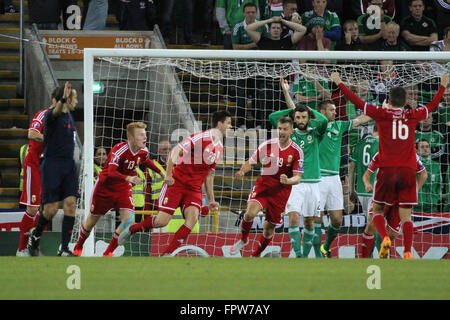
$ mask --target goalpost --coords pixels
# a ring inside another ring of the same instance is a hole
[[[159,141],[168,139],[172,146],[196,131],[210,128],[210,114],[220,109],[232,112],[234,128],[224,140],[225,153],[215,172],[215,198],[221,205],[219,212],[200,218],[198,229],[188,237],[186,245],[180,248],[180,253],[204,256],[226,256],[227,248],[237,240],[240,232],[239,222],[246,207],[246,200],[253,184],[260,174],[259,168],[254,169],[241,181],[233,180],[234,173],[260,143],[274,134],[267,119],[270,112],[286,108],[283,95],[278,86],[281,77],[289,80],[292,97],[314,108],[323,99],[333,99],[339,109],[335,120],[349,119],[357,115],[330,81],[331,71],[339,71],[343,82],[360,93],[370,94],[370,99],[379,101],[387,95],[389,88],[398,84],[411,89],[418,104],[426,104],[433,95],[436,81],[442,73],[450,71],[450,52],[383,52],[299,51],[175,50],[151,49],[90,49],[84,49],[84,152],[81,176],[82,196],[80,204],[84,214],[77,217],[72,241],[76,241],[80,224],[87,215],[93,187],[94,149],[101,146],[109,151],[114,144],[126,140],[126,124],[133,121],[143,121],[147,124],[148,147],[152,155],[157,155]],[[430,189],[420,198],[427,202],[427,212],[419,212],[415,219],[415,249],[422,257],[432,245],[449,249],[448,227],[450,223],[448,172],[434,173],[430,186],[440,184],[442,193],[435,205],[434,189]],[[364,228],[366,218],[357,199],[353,199],[355,208],[352,214],[344,213],[341,233],[333,243],[333,256],[346,257],[357,256],[358,236]],[[124,248],[116,248],[116,255],[160,255],[173,234],[162,229],[147,233],[137,233]],[[103,246],[107,245],[115,228],[115,212],[109,212],[99,223],[86,242],[83,253],[87,256],[101,255]],[[292,256],[285,215],[283,225],[277,226],[275,237],[263,256]],[[341,159],[341,178],[348,177],[348,158],[356,142],[372,132],[373,124],[351,132],[344,138]],[[446,150],[429,165],[433,170],[439,168],[450,170],[441,163],[448,160],[448,139]],[[442,115],[436,112],[433,126],[439,139],[446,124]],[[253,227],[253,236],[261,232],[263,217],[258,216]],[[446,143],[445,137],[432,147],[439,148]],[[329,222],[326,216],[323,220],[323,236]],[[242,253],[247,257],[252,248],[250,244]],[[402,244],[401,237],[393,245]],[[353,204],[345,202],[350,210]],[[450,110],[450,95],[447,104]],[[99,91],[94,93],[93,86]]]

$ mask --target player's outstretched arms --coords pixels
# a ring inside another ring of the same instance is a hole
[[[441,79],[440,84],[446,88],[448,85],[449,81],[449,77],[448,73],[444,73],[441,77]]]
[[[340,78],[340,74],[337,72],[332,72],[330,76],[331,79],[338,87],[340,83],[342,83],[341,79]]]

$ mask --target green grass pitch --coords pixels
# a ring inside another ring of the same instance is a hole
[[[247,258],[239,259],[184,257],[166,258],[142,257],[100,258],[72,258],[50,257],[30,258],[0,257],[0,299],[108,299],[205,300],[220,300],[255,299],[260,300],[335,299],[397,299],[401,300],[430,299],[450,299],[450,260],[414,260],[342,259],[303,259],[269,258],[255,259]],[[70,289],[66,286],[69,278],[75,274],[66,272],[71,264],[79,267],[81,289]],[[379,267],[380,289],[368,289],[367,283],[376,283],[368,277],[376,275],[367,269],[371,264]]]

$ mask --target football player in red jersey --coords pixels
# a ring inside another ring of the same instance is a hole
[[[388,258],[391,241],[387,234],[384,213],[385,205],[391,205],[398,203],[402,229],[405,243],[405,247],[411,247],[413,232],[413,224],[411,220],[411,211],[413,206],[417,204],[417,193],[415,172],[416,164],[416,153],[414,139],[416,126],[418,122],[427,118],[429,113],[434,111],[438,106],[448,84],[449,76],[445,72],[441,77],[440,87],[431,102],[425,106],[414,109],[406,109],[406,90],[401,87],[392,87],[389,92],[389,98],[387,106],[377,106],[366,103],[357,96],[341,81],[339,73],[333,71],[331,78],[349,100],[366,114],[376,121],[379,134],[379,169],[375,189],[373,207],[374,211],[373,222],[380,236],[383,240],[379,254],[380,258]],[[405,250],[404,259],[412,259],[412,253]]]
[[[181,141],[172,151],[167,165],[166,176],[158,202],[158,214],[128,228],[119,236],[119,244],[123,244],[132,234],[143,229],[160,228],[166,226],[171,219],[176,208],[180,207],[184,217],[185,222],[174,235],[169,245],[162,255],[169,255],[185,241],[198,219],[202,205],[202,186],[204,182],[209,204],[209,210],[214,211],[219,209],[219,203],[215,201],[213,183],[216,164],[221,158],[224,150],[222,140],[227,130],[231,128],[231,114],[227,111],[218,111],[213,114],[213,128],[209,130],[198,132]]]
[[[388,235],[392,241],[401,231],[401,223],[399,213],[399,207],[397,203],[391,206],[385,206],[384,216],[386,217],[388,229]],[[373,224],[372,215],[373,217],[373,202],[370,206],[368,217],[368,221],[362,236],[362,258],[368,258],[373,244],[375,228]],[[373,187],[370,181],[370,175],[378,169],[378,153],[375,154],[362,178],[364,184],[367,192],[373,192]],[[417,155],[417,160],[416,173],[420,175],[417,180],[417,192],[421,189],[427,179],[427,171]],[[411,247],[406,247],[412,244],[405,244],[405,251],[411,251]]]
[[[73,253],[78,256],[81,256],[84,242],[88,238],[91,231],[100,218],[110,210],[114,210],[118,211],[120,215],[121,223],[117,228],[103,256],[113,256],[113,252],[118,247],[117,240],[120,233],[134,221],[134,207],[131,190],[133,185],[142,183],[141,179],[136,175],[135,168],[141,164],[159,173],[160,171],[148,157],[148,150],[146,147],[147,136],[145,130],[147,125],[142,122],[132,122],[127,125],[127,136],[128,140],[117,144],[112,148],[108,156],[105,164],[94,187],[91,202],[91,207],[90,212],[86,220],[81,226],[79,238],[75,246]]]
[[[278,120],[278,138],[269,139],[260,145],[249,160],[244,163],[244,164],[236,174],[236,178],[240,179],[251,170],[252,166],[260,162],[264,167],[262,175],[256,182],[249,197],[246,212],[241,222],[241,239],[232,246],[230,250],[230,255],[237,255],[248,243],[248,237],[254,219],[259,212],[265,209],[265,219],[263,228],[263,232],[258,240],[260,244],[252,254],[253,257],[258,257],[271,241],[276,225],[282,223],[282,214],[285,210],[286,204],[289,198],[292,186],[299,183],[303,172],[303,151],[297,144],[292,141],[290,137],[293,133],[293,120],[289,117],[283,117]]]
[[[56,97],[60,89],[59,87],[54,89],[51,96],[52,100],[51,106],[37,112],[34,116],[28,130],[28,136],[29,142],[28,151],[23,164],[23,188],[19,203],[26,206],[26,211],[21,221],[20,227],[20,238],[19,245],[16,256],[29,256],[27,246],[30,229],[36,224],[41,203],[42,188],[39,164],[43,149],[43,140],[44,118],[45,114],[50,108],[54,108],[60,97]]]

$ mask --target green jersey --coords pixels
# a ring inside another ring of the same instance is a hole
[[[376,14],[372,15],[368,13],[362,15],[357,18],[357,22],[359,31],[359,35],[365,36],[369,36],[374,35],[380,32],[381,28],[377,28],[377,24],[381,27],[381,23],[376,21]],[[382,18],[381,17],[381,22],[388,23],[393,20],[389,16],[384,14]],[[377,50],[377,43],[376,41],[368,44],[368,47],[373,50]]]
[[[244,18],[244,20],[234,26],[234,28],[232,32],[232,43],[235,44],[248,44],[253,42],[253,41],[248,34],[246,30],[247,24],[245,20]],[[265,25],[261,27],[256,30],[261,34],[261,36],[270,37],[270,34],[269,34],[267,25]]]
[[[328,123],[326,133],[323,138],[320,144],[320,162],[321,172],[322,176],[328,176],[339,175],[340,168],[341,154],[341,150],[342,138],[343,134],[351,129],[353,124],[353,120],[348,121],[335,121]]]
[[[425,167],[427,172],[428,177],[425,183],[422,188],[418,193],[418,205],[413,209],[420,212],[436,212],[438,209],[438,204],[442,195],[442,181],[440,165],[439,163],[429,158],[419,157]]]
[[[368,136],[363,139],[359,141],[355,147],[353,154],[350,157],[350,161],[355,163],[356,174],[355,187],[356,193],[360,196],[364,196],[369,197],[373,195],[372,193],[367,193],[363,182],[362,178],[368,167],[371,161],[371,160],[378,151],[379,147],[379,138],[375,136]],[[372,174],[370,178],[371,185],[374,185],[376,174]]]
[[[256,8],[259,9],[259,0],[217,0],[216,8],[225,8],[225,13],[226,19],[231,31],[232,31],[235,25],[243,20],[244,20],[243,9],[246,3],[251,3],[255,4]]]
[[[426,140],[429,142],[431,150],[431,159],[435,159],[440,157],[445,151],[445,139],[443,135],[443,134],[438,131],[434,130],[430,131],[424,131],[416,130],[415,133],[415,140],[416,144],[419,140]]]
[[[328,10],[325,10],[323,17],[321,17],[325,20],[324,32],[329,31],[336,27],[341,27],[341,25],[339,17],[336,12],[332,12]],[[314,10],[310,10],[303,13],[301,17],[302,25],[306,26],[307,25],[309,20],[317,16],[316,12]],[[331,46],[330,50],[334,50],[334,48],[336,43],[337,42],[332,40],[331,42]]]
[[[307,130],[306,132],[302,132],[297,129],[296,128],[291,136],[291,139],[302,148],[304,156],[304,170],[300,183],[317,183],[321,181],[319,154],[319,144],[326,130],[328,121],[327,118],[320,113],[312,109],[312,111],[316,119],[310,119]],[[289,115],[292,109],[284,109],[270,114],[269,119],[273,126],[276,127],[278,121],[281,117]]]
[[[314,82],[308,80],[304,77],[296,77],[296,79],[293,86],[293,91],[294,95],[299,94],[303,96],[312,97],[318,96],[320,94],[319,93]],[[317,106],[319,102],[319,100],[315,100],[315,101],[308,102],[307,104],[311,109],[316,110],[317,110]],[[320,80],[319,79],[320,86],[321,84],[324,88],[329,90],[329,87],[328,82]]]

